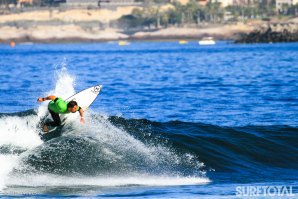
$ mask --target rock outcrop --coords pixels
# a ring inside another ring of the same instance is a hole
[[[272,23],[270,24],[266,24],[247,34],[243,34],[234,42],[237,43],[267,43],[288,42],[297,42],[298,40],[298,23]]]

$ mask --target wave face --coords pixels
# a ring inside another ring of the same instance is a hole
[[[243,172],[260,173],[264,168],[289,169],[298,169],[298,128],[288,126],[258,126],[236,127],[223,127],[199,123],[193,123],[177,121],[167,122],[154,122],[143,119],[127,119],[120,117],[105,117],[95,114],[90,114],[91,123],[84,127],[73,123],[56,134],[51,134],[43,137],[46,142],[30,150],[18,143],[2,144],[0,150],[1,154],[22,154],[22,166],[16,167],[14,172],[30,173],[43,172],[62,175],[78,174],[83,175],[119,175],[124,173],[181,175],[203,175],[203,171],[213,169],[219,172]],[[12,120],[30,120],[38,116],[32,111],[17,113],[13,116],[6,114],[0,114],[1,121],[4,118]]]
[[[44,172],[62,175],[80,174],[92,176],[93,175],[119,175],[125,173],[149,174],[161,175],[159,174],[176,175],[197,175],[201,174],[200,169],[202,164],[194,158],[196,157],[189,154],[179,155],[170,149],[159,144],[155,145],[147,144],[135,138],[128,133],[114,126],[106,119],[102,117],[93,115],[92,124],[88,124],[88,127],[82,127],[78,126],[75,128],[68,126],[56,134],[59,136],[62,134],[63,136],[54,138],[51,134],[43,136],[46,142],[30,151],[23,158],[22,165],[19,170],[21,172]]]
[[[85,126],[81,125],[77,123],[78,117],[69,118],[70,123],[66,125],[59,131],[51,134],[38,137],[38,121],[39,116],[33,110],[14,114],[0,114],[0,120],[5,123],[13,123],[12,127],[7,126],[2,128],[2,135],[6,136],[12,132],[19,134],[11,140],[7,140],[1,144],[0,149],[1,156],[6,157],[5,164],[10,166],[5,174],[2,174],[5,186],[12,186],[28,184],[32,178],[37,185],[41,178],[53,184],[53,180],[62,179],[63,176],[68,178],[70,182],[93,177],[109,180],[122,178],[116,181],[122,185],[126,183],[132,183],[131,177],[135,177],[133,181],[141,183],[143,178],[148,179],[149,184],[162,176],[166,179],[172,178],[163,183],[173,183],[173,179],[180,183],[205,183],[209,181],[205,174],[204,165],[195,154],[186,152],[178,152],[175,149],[161,143],[143,140],[138,139],[135,135],[113,124],[112,118],[108,118],[95,114],[87,114],[88,122]],[[25,144],[24,139],[32,140],[36,137],[36,140]],[[25,183],[24,179],[29,179]],[[122,180],[126,178],[128,181]],[[94,182],[93,178],[90,182]]]
[[[138,120],[131,119],[127,120],[119,117],[112,117],[108,119],[115,125],[123,128],[145,142],[158,138],[158,143],[163,142],[173,147],[175,151],[189,152],[194,154],[210,168],[220,171],[247,171],[256,172],[261,170],[266,167],[292,169],[298,169],[298,128],[287,126],[257,126],[235,127],[223,127],[199,123],[194,123],[177,121],[167,122],[154,122],[142,119]]]
[[[94,186],[121,186],[133,184],[150,185],[166,185],[199,184],[206,183],[210,181],[205,174],[204,165],[194,153],[177,153],[175,149],[161,143],[144,141],[137,138],[130,132],[113,124],[110,118],[98,113],[93,113],[90,109],[85,113],[86,125],[81,125],[77,114],[67,114],[68,123],[54,133],[40,136],[40,121],[45,117],[47,110],[47,103],[42,103],[37,110],[31,110],[10,114],[4,113],[0,114],[0,191],[6,188],[24,186],[53,186],[57,185],[66,186]],[[75,78],[68,73],[66,67],[57,72],[57,79],[55,89],[43,95],[48,95],[52,94],[64,98],[75,93],[74,86]]]

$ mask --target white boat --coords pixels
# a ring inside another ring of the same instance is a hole
[[[216,43],[213,39],[212,37],[203,37],[205,38],[201,38],[203,39],[198,42],[200,46],[201,45],[215,45]]]

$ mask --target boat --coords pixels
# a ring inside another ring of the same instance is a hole
[[[126,46],[131,44],[127,41],[119,41],[118,44],[120,46]]]
[[[198,42],[200,46],[201,45],[215,45],[216,43],[213,38],[214,37],[203,37],[205,38],[201,38],[203,39]]]
[[[182,44],[187,44],[189,42],[186,40],[179,40],[179,44],[184,45]]]

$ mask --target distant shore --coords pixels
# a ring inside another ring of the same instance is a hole
[[[164,28],[156,28],[133,30],[126,30],[115,28],[110,24],[115,20],[126,14],[130,14],[135,7],[130,6],[128,7],[122,7],[115,10],[93,10],[79,9],[59,11],[60,10],[49,10],[25,12],[14,14],[0,15],[0,43],[9,43],[12,41],[16,43],[24,43],[28,42],[39,43],[57,43],[80,42],[99,42],[125,40],[178,40],[182,39],[189,40],[199,40],[205,37],[210,36],[217,40],[237,40],[242,35],[246,35],[254,31],[260,26],[264,25],[265,22],[254,21],[254,22],[226,24],[212,24],[192,25],[180,27],[175,26]],[[297,18],[293,23],[298,23]]]
[[[128,32],[120,29],[113,29],[109,28],[105,29],[85,29],[79,26],[74,25],[58,26],[36,26],[27,28],[9,27],[10,26],[0,27],[0,42],[7,43],[14,40],[16,43],[31,42],[53,43],[66,42],[93,42],[125,40],[177,40],[181,39],[198,40],[204,38],[202,37],[211,36],[218,40],[233,40],[241,33],[247,33],[251,31],[252,27],[241,24],[236,25],[219,25],[211,27],[194,28],[184,27],[172,27],[160,29],[139,31],[131,33],[125,33]]]

